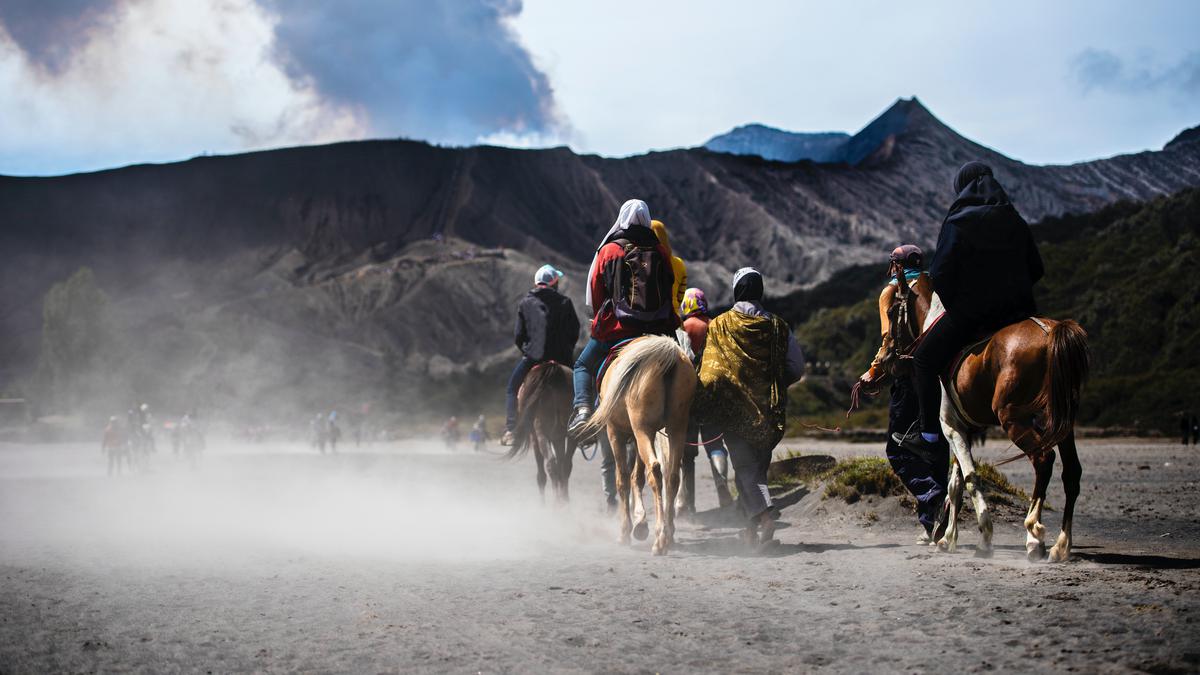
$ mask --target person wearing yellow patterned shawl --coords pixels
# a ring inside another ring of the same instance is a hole
[[[736,271],[733,280],[735,304],[732,309],[714,318],[709,325],[699,379],[695,412],[705,423],[721,430],[735,471],[739,504],[749,522],[742,535],[747,544],[758,547],[774,543],[774,509],[767,485],[767,470],[775,447],[783,437],[787,402],[787,387],[803,375],[804,356],[786,322],[762,309],[763,277],[757,270],[747,267]]]

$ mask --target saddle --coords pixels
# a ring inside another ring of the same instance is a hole
[[[597,372],[595,384],[596,398],[596,402],[598,402],[603,378],[606,373],[608,368],[625,346],[636,338],[626,338],[616,343],[611,347]]]
[[[941,374],[940,378],[944,390],[948,393],[955,412],[961,419],[973,427],[982,428],[988,426],[971,418],[963,405],[957,389],[953,384],[967,356],[980,353],[985,349],[997,332],[1008,326],[1004,326],[983,336],[957,352],[950,362],[950,366]],[[1040,318],[1031,316],[1026,319],[1032,321],[1042,329],[1044,333],[1049,334],[1050,330],[1049,326]]]

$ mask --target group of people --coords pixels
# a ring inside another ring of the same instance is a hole
[[[318,412],[309,420],[309,429],[310,445],[323,455],[327,446],[332,453],[337,453],[337,445],[341,438],[342,432],[338,419],[338,410],[332,410],[328,412]]]
[[[572,361],[580,330],[574,306],[563,292],[563,273],[547,264],[534,273],[534,288],[519,302],[514,340],[522,355],[509,380],[506,431],[501,442],[510,444],[517,416],[517,395],[526,374],[539,362],[573,363],[574,401],[569,433],[576,434],[587,423],[596,403],[595,377],[603,362],[623,343],[644,335],[676,335],[693,353],[699,382],[688,439],[691,459],[703,445],[721,487],[728,463],[734,467],[738,502],[757,541],[771,541],[775,514],[766,476],[773,452],[784,433],[788,387],[804,374],[804,354],[786,322],[763,308],[764,274],[752,267],[739,268],[731,279],[733,308],[711,318],[704,291],[687,287],[686,264],[671,251],[666,225],[652,218],[647,203],[634,199],[624,202],[615,221],[596,250],[586,278],[585,303],[591,317],[588,341]],[[972,340],[1034,313],[1033,285],[1043,274],[1042,262],[1030,230],[987,164],[969,161],[953,178],[954,199],[939,233],[937,249],[927,271],[922,249],[909,243],[893,250],[889,262],[889,281],[879,299],[882,345],[863,382],[869,384],[892,378],[887,453],[890,463],[919,503],[919,519],[929,537],[945,495],[950,451],[940,425],[941,390],[939,378],[954,356]],[[909,293],[926,311],[936,290],[946,311],[925,331],[897,320],[897,299]],[[723,504],[730,500],[728,490],[717,492]],[[610,480],[605,482],[610,501],[614,498]],[[908,336],[896,334],[902,324]]]

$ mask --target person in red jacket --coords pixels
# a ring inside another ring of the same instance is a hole
[[[592,313],[591,336],[574,365],[575,412],[568,429],[574,436],[590,417],[595,399],[594,376],[610,350],[621,341],[649,334],[671,335],[679,323],[671,293],[674,277],[670,263],[671,258],[652,229],[649,208],[643,200],[631,199],[622,205],[616,221],[600,244],[589,270],[585,304]],[[650,276],[633,273],[626,263],[631,255],[640,255]],[[632,284],[639,284],[638,306],[632,307],[624,295],[625,288]]]

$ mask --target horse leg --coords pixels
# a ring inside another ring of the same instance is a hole
[[[1074,506],[1080,491],[1080,481],[1082,473],[1082,468],[1078,458],[1073,431],[1057,445],[1063,462],[1062,479],[1065,495],[1065,502],[1062,519],[1062,530],[1055,544],[1049,552],[1049,561],[1054,562],[1066,562],[1069,558],[1072,539],[1072,526]]]
[[[547,476],[544,466],[545,459],[538,432],[534,430],[531,435],[531,442],[534,451],[537,470],[537,481],[540,495],[544,504],[545,496],[545,487],[547,480]]]
[[[565,503],[569,502],[569,482],[573,467],[573,458],[576,448],[575,441],[568,437],[561,439],[557,447],[561,449],[559,465],[559,475],[561,486],[561,500]]]
[[[636,442],[638,455],[643,465],[645,478],[649,484],[654,503],[656,523],[656,534],[655,541],[652,547],[652,555],[662,555],[666,553],[664,534],[666,525],[665,511],[673,507],[664,502],[663,484],[664,480],[663,468],[656,454],[654,443],[655,431],[647,431],[639,426],[634,431],[634,437]]]
[[[958,516],[962,505],[963,483],[963,477],[956,461],[952,462],[947,488],[947,494],[942,517],[946,519],[942,536],[934,543],[940,551],[952,552],[956,550],[958,534]]]
[[[1035,483],[1030,505],[1024,524],[1027,531],[1026,549],[1029,560],[1037,562],[1046,558],[1046,549],[1043,539],[1045,528],[1041,521],[1046,492],[1053,472],[1055,453],[1050,450],[1036,456],[1033,460],[1035,472]]]
[[[685,450],[687,419],[687,409],[668,422],[666,452],[663,458],[662,476],[665,482],[664,507],[665,524],[662,529],[660,553],[666,554],[674,542],[675,525],[674,520],[675,515],[673,506],[680,488],[680,466]],[[694,512],[694,461],[690,498],[690,512]]]
[[[646,467],[636,450],[632,453],[626,453],[630,463],[630,478],[633,488],[631,496],[633,513],[633,537],[640,541],[646,539],[648,535],[647,514],[644,501],[644,492],[646,481]],[[621,452],[627,452],[627,448],[623,448]]]
[[[674,503],[677,515],[684,516],[695,512],[695,457],[689,454],[681,459],[681,481],[677,499]]]
[[[607,430],[610,445],[612,449],[615,468],[615,483],[618,500],[618,515],[620,532],[619,542],[626,545],[630,543],[630,533],[632,528],[630,518],[630,476],[628,472],[624,450],[625,439],[620,436],[610,425]]]

